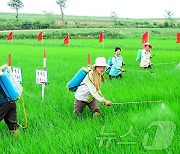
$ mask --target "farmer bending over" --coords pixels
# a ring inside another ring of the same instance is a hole
[[[152,45],[151,44],[147,42],[148,43],[145,43],[143,47],[144,49],[142,51],[141,58],[140,67],[145,68],[151,68],[152,62],[151,64],[150,58],[152,58],[151,54],[150,53],[151,48],[152,50]]]
[[[104,75],[105,74],[103,74],[107,65],[106,63],[106,59],[103,57],[97,57],[96,60],[95,64],[92,66],[92,70],[86,75],[81,84],[76,91],[75,95],[74,112],[77,115],[81,114],[83,111],[86,105],[87,105],[94,116],[98,116],[100,112],[100,110],[96,101],[97,100],[104,103],[104,105],[109,106],[113,105],[112,104],[111,101],[106,100],[102,94],[101,93],[100,89],[101,81],[105,82]]]
[[[4,119],[4,120],[7,125],[9,129],[13,134],[13,135],[17,137],[18,135],[18,130],[19,124],[18,126],[17,121],[16,106],[15,101],[8,102],[8,100],[5,93],[4,92],[1,86],[0,87],[0,121]]]

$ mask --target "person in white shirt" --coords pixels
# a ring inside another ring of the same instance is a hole
[[[96,101],[97,99],[100,103],[101,102],[105,104],[103,105],[110,106],[112,105],[111,101],[106,100],[102,94],[100,90],[101,81],[103,82],[105,81],[104,76],[104,72],[107,65],[106,63],[106,59],[103,57],[97,57],[96,60],[95,64],[92,66],[92,70],[87,74],[78,88],[75,93],[74,109],[74,113],[77,115],[81,114],[86,106],[88,106],[90,110],[93,114],[94,116],[98,116],[100,112],[100,110]]]
[[[150,58],[152,58],[151,54],[150,53],[151,48],[152,50],[152,45],[151,44],[147,42],[148,43],[145,43],[143,47],[145,49],[142,50],[141,57],[140,67],[145,68],[151,68],[152,62],[151,64]]]

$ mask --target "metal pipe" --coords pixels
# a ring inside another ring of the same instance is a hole
[[[128,70],[125,72],[143,72],[154,73],[153,71],[147,71],[135,70]]]
[[[35,82],[20,82],[23,84],[38,84]],[[46,82],[40,82],[43,84],[48,85],[50,83]]]
[[[136,104],[149,103],[163,103],[163,101],[162,100],[159,100],[155,101],[144,101],[130,102],[125,102],[117,103],[113,103],[111,104],[116,105],[129,104]]]
[[[167,63],[157,63],[153,65],[157,65],[170,64],[176,64],[176,65],[180,62],[171,62]]]

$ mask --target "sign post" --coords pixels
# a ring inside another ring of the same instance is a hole
[[[22,69],[21,68],[13,67],[13,73],[16,79],[19,83],[22,83]]]
[[[46,67],[46,49],[44,49],[44,53],[43,64],[43,70],[46,71],[46,74],[44,71],[45,74],[43,75],[46,75],[46,76],[42,76],[45,77],[46,77],[47,80],[47,74]],[[42,100],[44,100],[44,96],[45,86],[45,81],[42,85]],[[47,82],[47,81],[46,80],[46,82]]]

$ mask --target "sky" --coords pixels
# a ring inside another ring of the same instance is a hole
[[[118,16],[120,18],[164,18],[166,14],[164,10],[169,10],[174,13],[174,17],[176,18],[180,18],[180,0],[67,0],[66,4],[67,6],[64,10],[65,15],[84,16],[104,16],[109,17],[111,14],[111,12],[115,12]],[[24,8],[20,9],[18,13],[36,13],[41,14],[45,12],[45,11],[49,13],[60,14],[60,9],[58,5],[57,3],[56,5],[56,0],[22,0],[23,4],[24,4]],[[15,10],[13,10],[6,4],[11,0],[0,0],[0,12],[4,12],[15,13]]]

